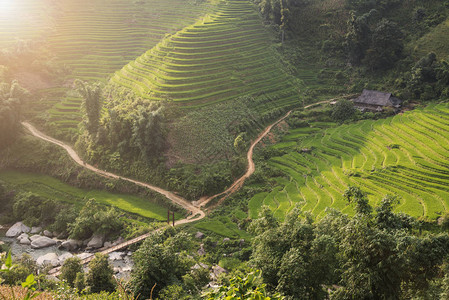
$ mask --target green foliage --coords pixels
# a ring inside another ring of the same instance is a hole
[[[404,35],[397,24],[383,18],[379,23],[377,23],[372,33],[370,47],[366,50],[365,65],[372,70],[383,70],[391,68],[394,64],[397,61],[401,58],[403,47],[403,42],[402,40]]]
[[[0,83],[0,150],[13,142],[17,136],[20,129],[21,107],[22,104],[30,95],[28,91],[21,87],[17,81],[12,81],[11,84],[2,81]]]
[[[28,225],[33,226],[37,226],[42,225],[46,226],[54,223],[57,217],[61,212],[63,210],[67,209],[67,207],[53,200],[46,199],[38,196],[29,192],[27,193],[21,193],[16,196],[14,202],[13,207],[13,211],[14,217],[18,220],[24,220]]]
[[[351,120],[355,117],[356,113],[356,109],[353,102],[349,100],[339,100],[334,106],[331,113],[332,119],[338,122],[342,123],[347,120]]]
[[[144,298],[149,298],[153,286],[157,284],[153,293],[153,297],[157,297],[162,289],[181,280],[182,276],[186,274],[189,266],[185,265],[185,260],[180,257],[180,255],[175,252],[181,250],[171,246],[178,243],[170,241],[171,237],[164,243],[167,233],[156,232],[146,239],[138,250],[134,254],[133,259],[135,263],[130,284],[135,294],[139,295]]]
[[[94,259],[88,264],[89,270],[86,276],[86,284],[90,292],[95,293],[102,291],[111,292],[115,290],[115,285],[113,279],[113,271],[112,267],[109,263],[107,255],[96,253]]]
[[[269,210],[264,210],[263,219],[254,221],[252,226],[257,235],[252,243],[254,249],[251,262],[255,267],[261,269],[263,280],[269,290],[279,292],[294,299],[404,299],[412,295],[418,295],[424,299],[436,298],[432,295],[444,294],[446,290],[446,277],[442,276],[446,270],[446,258],[449,253],[449,239],[447,234],[417,234],[418,225],[415,220],[400,213],[393,212],[394,207],[399,204],[398,197],[386,196],[374,210],[366,201],[365,191],[352,187],[344,194],[360,206],[352,218],[334,210],[328,210],[328,215],[314,222],[309,216],[300,214],[298,209],[293,209],[282,223],[266,221],[274,219]]]
[[[84,205],[75,221],[75,222],[69,225],[69,232],[72,238],[83,239],[90,237],[92,234],[97,233],[107,235],[119,232],[124,226],[123,222],[120,218],[118,213],[113,207],[107,208],[96,204],[95,199],[91,199]]]
[[[265,290],[266,285],[263,283],[261,273],[260,271],[251,271],[244,276],[238,275],[235,276],[230,279],[230,284],[228,285],[222,286],[215,291],[211,291],[203,294],[203,298],[208,300],[221,299],[238,299],[261,300],[267,300],[286,299],[278,294],[271,295]]]
[[[23,256],[17,264],[13,264],[11,253],[9,251],[0,270],[0,284],[6,283],[11,286],[10,289],[11,292],[8,298],[5,298],[9,295],[4,295],[0,292],[0,296],[4,299],[20,300],[15,295],[13,285],[19,284],[26,289],[26,293],[21,300],[29,300],[35,298],[41,294],[36,291],[36,283],[35,277],[33,273],[35,270],[31,270],[33,262],[35,267],[34,261],[28,256]]]
[[[97,134],[98,130],[103,101],[102,96],[102,87],[98,84],[91,84],[84,82],[80,80],[75,81],[76,88],[79,93],[83,99],[82,104],[82,108],[86,116],[84,120],[85,129],[86,128],[90,135],[94,136]]]
[[[71,287],[76,287],[75,283],[80,283],[78,282],[77,281],[79,272],[81,275],[83,270],[82,266],[78,257],[71,257],[64,261],[64,264],[62,265],[60,278],[61,280],[65,280]]]
[[[270,289],[274,289],[286,295],[290,295],[296,298],[304,299],[317,298],[324,294],[322,285],[331,283],[333,279],[334,267],[337,251],[337,244],[335,238],[329,235],[318,236],[310,218],[301,219],[299,209],[293,209],[282,225],[274,222],[260,222],[255,226],[254,231],[259,233],[253,242],[253,249],[252,262],[256,268],[261,270],[264,281]],[[269,216],[269,211],[265,210],[264,216],[265,220],[274,218]]]

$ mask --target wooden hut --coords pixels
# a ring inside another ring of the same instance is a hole
[[[361,95],[357,98],[353,100],[355,107],[362,111],[374,111],[376,112],[383,111],[383,109],[387,107],[391,107],[398,111],[401,106],[402,101],[394,96],[390,93],[386,93],[378,91],[368,90],[364,89]]]

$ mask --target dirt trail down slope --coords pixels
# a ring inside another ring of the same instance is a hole
[[[201,208],[217,197],[223,196],[216,205],[220,205],[228,196],[237,191],[242,187],[246,179],[254,173],[255,169],[255,165],[252,158],[255,146],[270,132],[272,128],[281,122],[289,116],[291,112],[290,110],[288,113],[269,126],[252,142],[247,154],[248,165],[246,173],[238,179],[227,189],[223,192],[208,198],[203,198],[192,203],[181,197],[171,192],[149,184],[132,179],[120,176],[97,168],[83,161],[73,148],[63,142],[48,136],[38,130],[28,122],[22,122],[22,125],[28,129],[34,136],[57,145],[65,149],[69,155],[77,164],[98,174],[105,177],[124,180],[152,190],[165,196],[174,203],[178,204],[185,209],[192,213],[188,218],[179,220],[175,222],[175,226],[200,220],[205,217],[205,213]],[[102,249],[101,253],[107,254],[143,240],[153,233],[154,231],[129,240],[123,243],[107,249]],[[60,275],[60,266],[49,271],[49,274],[56,276]],[[94,257],[93,256],[86,258],[81,261],[82,265],[87,263]],[[327,100],[304,107],[306,108],[328,102]],[[155,230],[158,231],[163,228]]]
[[[199,220],[203,218],[206,214],[199,208],[194,206],[190,202],[183,198],[174,194],[174,193],[152,185],[132,179],[120,176],[97,168],[91,165],[84,162],[78,155],[73,148],[66,144],[60,141],[46,135],[35,128],[34,126],[27,122],[22,122],[23,126],[27,128],[33,135],[39,138],[57,145],[65,149],[68,153],[71,158],[77,163],[85,168],[90,170],[100,175],[105,177],[117,179],[121,179],[152,190],[159,193],[163,195],[173,202],[177,204],[187,210],[191,212],[191,215],[186,219],[176,221],[175,225],[187,223]]]
[[[221,193],[215,195],[208,198],[204,198],[197,202],[198,207],[203,207],[209,203],[212,200],[223,195],[215,206],[219,205],[229,196],[240,189],[243,185],[246,179],[250,177],[255,171],[255,165],[253,159],[253,154],[255,146],[270,132],[272,128],[281,122],[285,119],[290,115],[291,111],[288,111],[286,115],[279,119],[274,123],[265,128],[265,130],[252,142],[250,147],[247,153],[247,158],[248,164],[246,173],[241,177],[234,182],[230,187]]]

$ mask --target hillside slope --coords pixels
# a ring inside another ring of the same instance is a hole
[[[285,136],[283,142],[271,147],[284,150],[287,154],[269,159],[270,165],[287,175],[288,180],[278,178],[278,185],[269,193],[260,193],[253,197],[249,204],[251,217],[255,217],[263,204],[267,205],[273,209],[277,217],[284,218],[286,212],[292,209],[296,204],[300,204],[303,211],[310,211],[316,216],[323,215],[327,206],[348,212],[352,209],[341,196],[349,185],[360,186],[369,193],[369,199],[375,204],[387,194],[396,194],[401,197],[401,204],[397,209],[413,216],[433,218],[447,211],[449,207],[448,171],[449,161],[449,151],[445,146],[449,141],[448,127],[449,115],[449,108],[447,104],[442,104],[423,109],[417,110],[393,117],[375,121],[371,120],[325,129],[320,129],[324,124],[316,124],[312,127],[295,129]]]
[[[264,94],[277,96],[282,91],[283,98],[276,102],[275,106],[287,106],[296,101],[298,96],[293,80],[282,69],[271,47],[270,35],[266,31],[258,14],[252,4],[246,0],[227,0],[221,2],[215,11],[193,25],[186,27],[175,34],[166,38],[155,47],[140,57],[134,62],[130,63],[112,77],[112,82],[128,87],[144,98],[151,100],[160,100],[169,99],[189,107],[196,107],[237,98],[244,95]]]

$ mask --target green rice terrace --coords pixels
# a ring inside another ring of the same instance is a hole
[[[58,62],[66,65],[71,70],[70,79],[77,78],[84,80],[106,82],[110,75],[155,45],[167,34],[173,33],[193,23],[208,10],[213,9],[214,0],[210,1],[192,0],[193,1],[170,0],[133,1],[115,0],[72,1],[72,0],[55,1],[45,0],[47,5],[42,4],[41,0],[17,0],[14,6],[8,7],[16,19],[0,18],[0,47],[6,47],[14,45],[19,40],[32,40],[46,43],[51,51],[57,58]],[[79,112],[80,100],[77,95],[66,97],[65,93],[67,89],[57,87],[41,90],[46,100],[37,106],[38,110],[51,108],[47,111],[48,120],[56,130],[66,133],[76,133],[78,124],[81,119]]]
[[[126,66],[112,77],[112,82],[130,88],[143,97],[152,100],[160,100],[169,99],[190,108],[197,107],[233,99],[245,95],[256,95],[263,94],[269,97],[275,97],[279,99],[271,105],[278,107],[288,106],[298,100],[298,92],[294,80],[284,72],[270,45],[271,39],[270,35],[263,26],[262,22],[254,6],[248,1],[233,0],[220,2],[214,12],[209,14],[194,24],[186,27],[175,34],[168,36],[156,46]]]
[[[285,150],[286,155],[270,158],[269,164],[287,175],[289,179],[279,178],[278,185],[269,192],[256,194],[249,202],[250,216],[254,218],[262,205],[268,205],[279,219],[283,219],[286,213],[299,203],[303,211],[311,211],[313,215],[321,217],[328,206],[352,214],[352,207],[347,204],[342,195],[349,185],[356,185],[367,191],[371,204],[376,204],[387,194],[399,195],[401,204],[395,209],[413,216],[434,218],[446,212],[449,206],[449,151],[447,146],[449,142],[449,106],[445,103],[409,112],[385,119],[362,121],[354,124],[331,127],[327,124],[317,123],[305,128],[291,130],[284,138],[282,142],[271,147]]]

